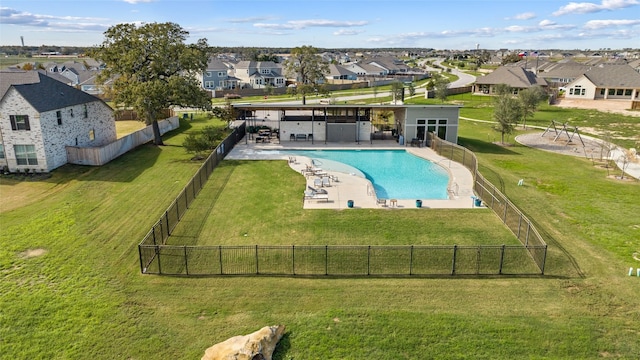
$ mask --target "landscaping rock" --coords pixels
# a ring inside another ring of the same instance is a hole
[[[267,326],[251,334],[232,337],[207,349],[201,360],[271,360],[273,352],[277,344],[282,337],[285,331],[285,325],[276,325],[272,326]]]

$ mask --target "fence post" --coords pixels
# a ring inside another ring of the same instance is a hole
[[[259,269],[258,252],[258,246],[256,243],[255,248],[255,253],[256,269],[256,274],[259,274]]]
[[[189,275],[188,264],[187,247],[188,246],[183,246],[184,252],[184,257],[185,267],[186,275]]]
[[[138,246],[139,254],[140,263],[141,273],[143,274],[145,273],[144,262],[142,255],[142,251],[140,243]]]
[[[220,244],[219,247],[219,256],[220,274],[222,275],[224,274],[223,271],[222,251],[222,247]]]
[[[530,231],[531,225],[530,221],[527,221],[527,232],[525,238],[525,246],[528,246],[528,242]]]
[[[504,243],[501,247],[501,254],[499,268],[499,273],[501,276],[502,272],[504,261],[505,250],[505,246]]]
[[[413,256],[413,245],[411,245],[410,248],[410,268],[409,275],[412,275]]]
[[[325,275],[328,275],[328,245],[325,245]]]
[[[367,265],[367,274],[369,277],[370,273],[370,253],[371,247],[369,244],[368,248]]]
[[[176,207],[176,213],[177,219],[179,222],[181,218],[179,210],[179,203],[176,199],[175,203]]]
[[[506,225],[507,221],[507,212],[509,204],[509,202],[504,199],[503,199],[505,206],[503,218],[503,221]]]
[[[165,212],[165,218],[167,225],[167,239],[170,235],[171,227],[170,227],[168,214],[168,210],[166,211]]]
[[[156,256],[158,260],[158,270],[159,274],[162,274],[161,265],[160,246],[158,245],[155,246]]]
[[[152,228],[153,240],[154,245],[157,245],[156,241],[155,228],[157,226],[155,226]]]
[[[456,261],[457,249],[457,245],[454,245],[453,248],[453,253],[452,266],[451,275],[455,275]]]
[[[292,245],[292,274],[295,275],[295,245]]]
[[[477,275],[480,274],[480,270],[481,252],[481,245],[478,245],[477,249],[476,262],[476,273]]]
[[[519,240],[520,238],[521,226],[523,217],[522,214],[523,213],[520,213],[518,226],[517,237]]]
[[[544,252],[542,264],[541,269],[541,275],[544,275],[545,266],[546,264],[547,250],[547,246],[545,243],[544,248]]]

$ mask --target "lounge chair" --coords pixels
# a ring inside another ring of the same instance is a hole
[[[323,187],[327,187],[331,186],[330,182],[330,178],[328,176],[324,176],[323,178],[322,176],[321,185]]]
[[[308,190],[304,192],[304,200],[324,200],[327,202],[329,201],[329,197],[328,194],[318,194],[312,191]]]
[[[328,193],[327,190],[323,189],[317,189],[313,187],[309,186],[307,186],[308,190],[316,194],[326,194]]]
[[[316,178],[315,180],[314,178],[314,186],[317,187],[322,187],[323,185],[323,183],[321,179],[320,178]]]

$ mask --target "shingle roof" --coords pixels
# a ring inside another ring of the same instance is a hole
[[[35,83],[39,82],[38,73],[34,71],[14,70],[2,70],[0,73],[0,99],[4,97],[5,94],[12,85],[25,84]]]
[[[598,87],[636,88],[640,86],[640,73],[636,72],[633,68],[628,65],[608,64],[603,64],[592,68],[583,75]]]
[[[34,72],[39,78],[39,82],[35,83],[25,83],[17,85],[12,85],[30,105],[40,113],[86,103],[101,101],[99,98],[67,85],[42,74]]]
[[[486,76],[477,78],[476,84],[506,84],[515,88],[528,88],[536,85],[547,86],[546,80],[539,78],[532,72],[519,67],[508,66],[503,66],[498,68]]]

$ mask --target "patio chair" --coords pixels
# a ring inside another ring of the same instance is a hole
[[[327,187],[331,186],[330,183],[330,178],[327,176],[323,176],[321,182],[322,187]]]
[[[323,185],[323,183],[321,179],[320,178],[316,178],[315,180],[314,178],[314,186],[317,187],[322,187]]]
[[[386,199],[377,199],[376,201],[377,205],[379,205],[383,207],[386,207]]]
[[[326,194],[328,193],[327,190],[323,189],[316,189],[315,187],[307,186],[308,190],[316,194]]]

